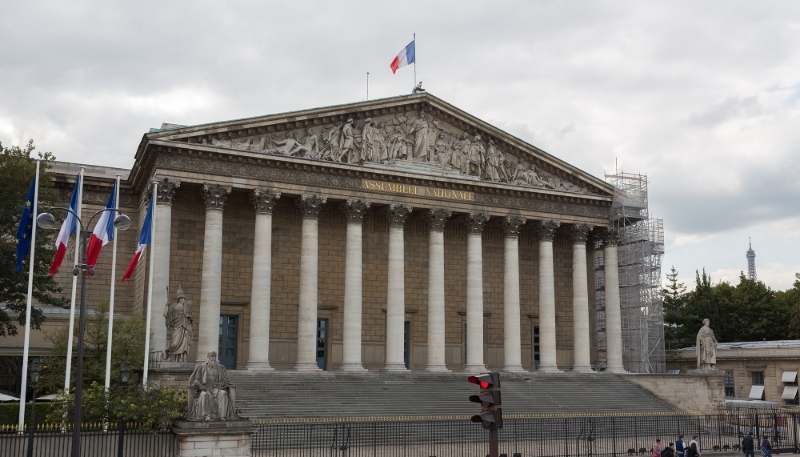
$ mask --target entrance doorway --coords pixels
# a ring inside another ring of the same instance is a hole
[[[321,370],[326,370],[327,366],[329,341],[329,332],[328,319],[317,319],[316,348],[316,358],[318,366]]]
[[[219,332],[219,340],[218,357],[219,363],[223,365],[226,369],[236,369],[236,365],[238,344],[238,324],[239,322],[238,315],[220,315]]]

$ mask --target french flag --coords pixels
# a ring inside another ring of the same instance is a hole
[[[104,211],[95,227],[88,244],[87,253],[87,264],[90,266],[95,266],[102,247],[106,245],[109,241],[113,240],[114,234],[114,225],[115,211]],[[117,189],[114,185],[105,209],[111,209],[115,208],[116,195]]]
[[[400,68],[406,66],[415,62],[415,40],[412,40],[407,46],[403,48],[390,64],[393,74]]]
[[[77,231],[77,223],[75,214],[68,212],[62,225],[55,243],[56,253],[49,271],[50,276],[55,276],[61,265],[67,250],[68,241],[70,236]],[[80,174],[77,176],[70,203],[68,208],[77,214],[79,202],[79,196],[81,188],[81,176]]]
[[[153,209],[155,205],[155,193],[154,191],[147,211],[143,226],[139,237],[138,246],[136,251],[121,280],[122,282],[131,277],[139,261],[143,255],[147,246],[152,243],[152,229]]]

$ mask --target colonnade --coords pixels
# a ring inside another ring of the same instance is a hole
[[[256,212],[254,243],[250,338],[252,350],[247,365],[247,370],[271,370],[269,355],[272,212],[279,194],[256,188],[251,197]],[[296,371],[319,371],[315,355],[318,294],[318,218],[327,197],[307,194],[296,199],[302,217]],[[231,189],[218,185],[205,185],[202,190],[206,211],[199,317],[200,331],[197,346],[198,359],[218,347],[217,326],[220,317],[223,207]],[[362,310],[362,222],[369,203],[359,199],[349,199],[342,205],[347,219],[343,324],[343,353],[341,371],[365,371],[361,360]],[[404,224],[413,209],[409,204],[391,204],[383,209],[389,222],[388,269],[388,290],[386,306],[385,371],[406,371],[403,354],[405,309]],[[449,372],[445,362],[444,228],[453,213],[444,207],[424,210],[429,229],[427,372]],[[467,333],[465,371],[484,371],[482,232],[489,218],[484,212],[470,212],[460,218],[467,227],[467,298],[466,321]],[[504,371],[522,372],[520,307],[519,232],[526,219],[509,214],[503,218],[504,240]],[[553,239],[560,222],[552,220],[541,220],[536,222],[539,239],[539,320],[540,362],[538,372],[558,372],[556,352],[555,283],[553,256]],[[573,266],[573,325],[574,351],[572,372],[591,372],[588,285],[586,258],[587,237],[591,227],[584,224],[574,224],[569,227],[572,238]],[[616,239],[612,230],[604,230],[607,371],[622,372],[622,349]],[[159,245],[169,246],[171,193],[168,198],[158,199],[156,223]],[[156,263],[156,277],[169,278],[169,253]]]

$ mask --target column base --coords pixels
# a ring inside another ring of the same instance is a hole
[[[369,371],[363,367],[361,363],[342,363],[342,364],[339,369],[339,371],[353,372],[364,372]]]
[[[482,364],[479,365],[466,365],[463,371],[465,372],[469,372],[473,373],[478,372],[485,372],[489,370]]]
[[[251,361],[247,363],[246,368],[249,371],[275,371],[268,361]]]
[[[513,365],[509,366],[504,366],[501,370],[505,372],[518,373],[523,373],[528,372],[520,365]]]
[[[535,371],[535,372],[540,373],[562,373],[562,371],[556,366],[544,366],[540,365]]]
[[[293,370],[299,372],[320,372],[322,371],[319,367],[316,362],[297,362]]]
[[[404,363],[387,363],[382,370],[385,371],[410,371],[406,367]]]
[[[605,370],[604,369],[605,372],[616,373],[623,373],[621,374],[627,373],[627,372],[622,365],[618,366],[607,366]]]
[[[570,372],[581,373],[593,373],[594,371],[590,366],[586,365],[587,366],[575,366],[574,365]]]
[[[448,372],[452,371],[445,366],[447,365],[430,365],[426,366],[425,371],[430,372],[436,372],[441,373]]]

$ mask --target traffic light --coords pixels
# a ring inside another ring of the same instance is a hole
[[[501,398],[500,377],[498,372],[492,372],[469,377],[468,382],[476,384],[480,387],[480,393],[469,397],[469,401],[481,404],[481,413],[472,417],[470,421],[482,423],[483,429],[490,429],[494,430],[502,428],[502,405]]]

